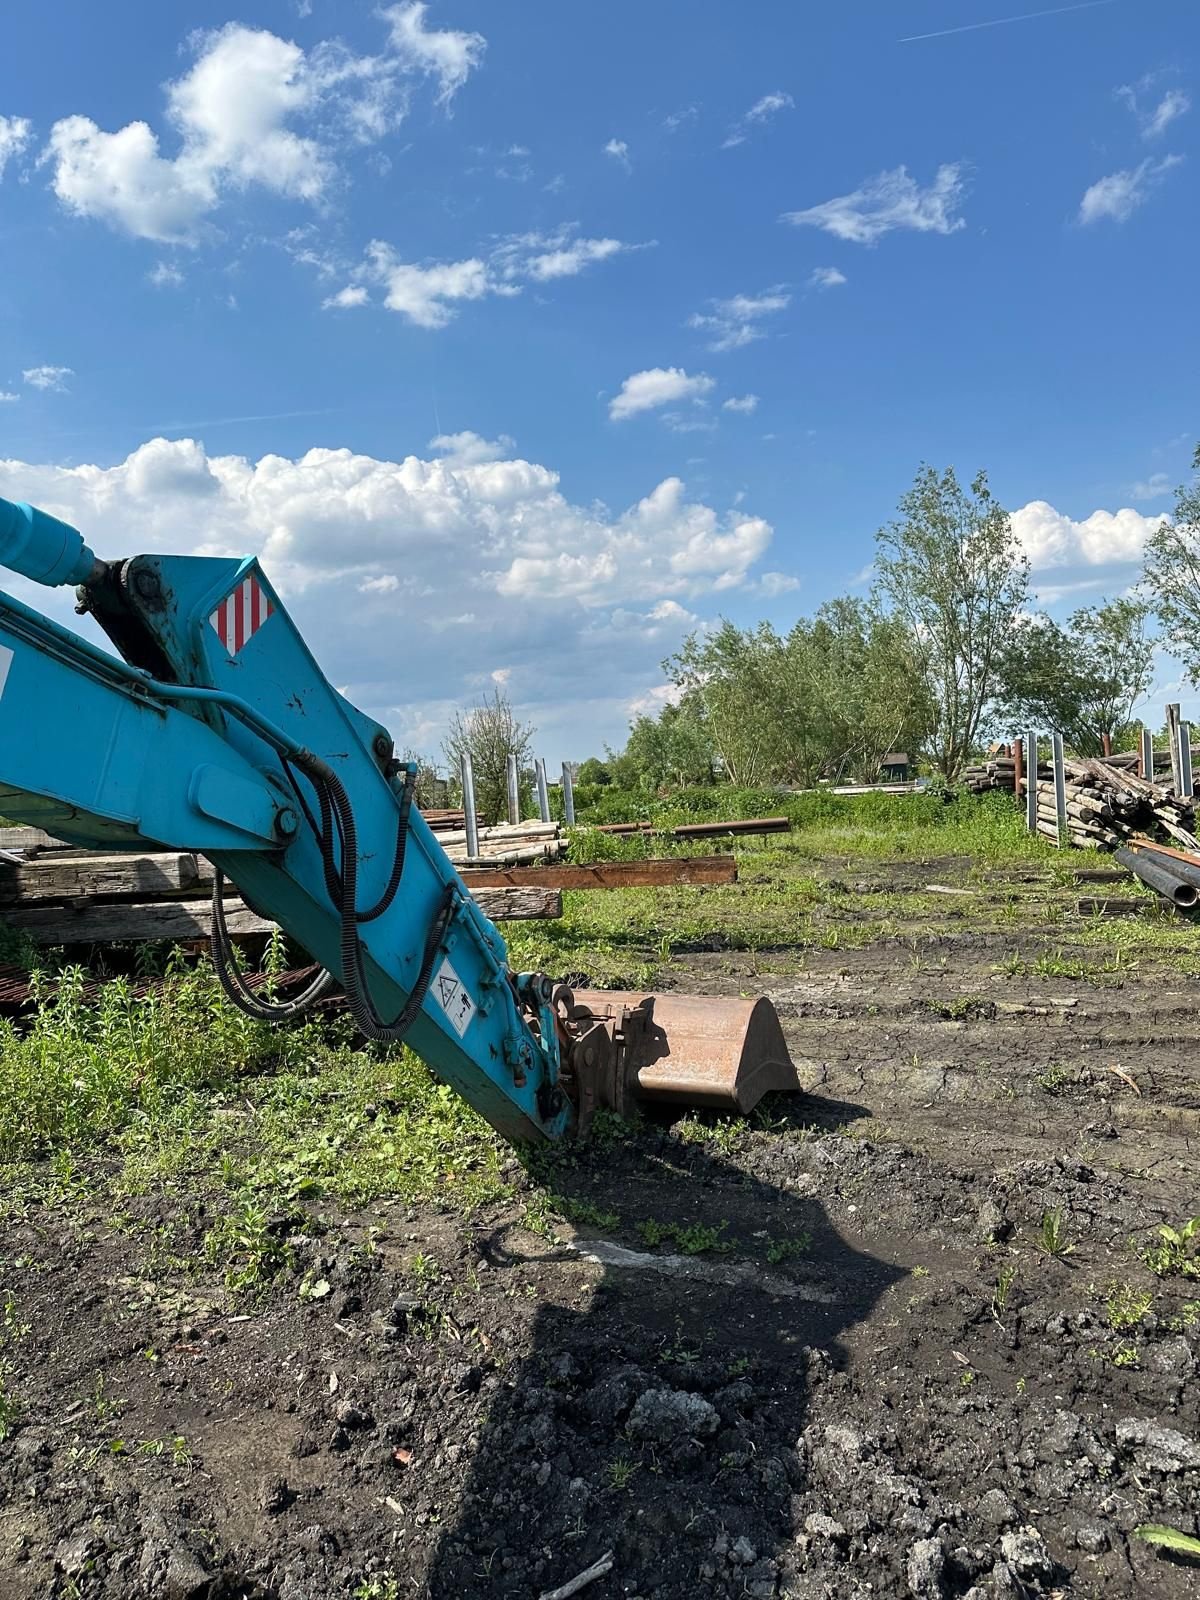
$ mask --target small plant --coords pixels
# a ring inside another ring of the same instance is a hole
[[[390,1573],[366,1579],[354,1591],[355,1600],[400,1600],[402,1591],[399,1579]]]
[[[960,1374],[959,1383],[962,1388],[968,1388],[976,1382],[977,1375],[973,1370],[967,1369]]]
[[[1138,1290],[1127,1284],[1110,1284],[1107,1305],[1107,1319],[1113,1331],[1124,1331],[1137,1326],[1150,1309],[1154,1298],[1150,1290]]]
[[[1153,1524],[1143,1524],[1132,1530],[1135,1537],[1157,1548],[1200,1560],[1200,1539],[1169,1526]]]
[[[1157,1231],[1161,1243],[1149,1246],[1143,1251],[1142,1260],[1159,1277],[1178,1275],[1200,1280],[1200,1216],[1196,1216],[1184,1223],[1179,1229],[1162,1224]]]
[[[8,1392],[4,1380],[4,1375],[0,1373],[0,1443],[7,1439],[22,1414],[22,1407],[19,1401]]]
[[[1017,1269],[1015,1265],[1010,1263],[1001,1269],[998,1275],[996,1284],[992,1297],[992,1312],[995,1319],[999,1321],[1007,1303],[1012,1288],[1017,1276]]]
[[[922,1265],[917,1265],[912,1268],[912,1276],[916,1278],[928,1278],[930,1275],[930,1269]]]
[[[616,1492],[621,1492],[626,1489],[638,1469],[638,1464],[626,1457],[621,1456],[614,1459],[606,1468],[605,1475],[609,1488]]]
[[[1140,1361],[1140,1355],[1137,1347],[1129,1343],[1122,1343],[1116,1347],[1111,1356],[1112,1365],[1119,1368],[1136,1368]]]
[[[676,1223],[664,1223],[652,1218],[636,1224],[637,1231],[647,1245],[654,1247],[668,1241],[673,1242],[684,1255],[695,1255],[708,1252],[725,1253],[733,1248],[732,1243],[719,1238],[728,1224],[724,1221],[714,1228],[699,1223],[683,1227]]]
[[[1069,1069],[1063,1066],[1055,1065],[1048,1068],[1036,1077],[1035,1082],[1045,1093],[1051,1096],[1056,1096],[1069,1084],[1074,1081],[1073,1075]]]
[[[769,1242],[766,1254],[767,1261],[772,1264],[779,1264],[796,1256],[806,1254],[812,1246],[812,1236],[805,1232],[785,1238],[773,1239]]]
[[[1043,1212],[1038,1237],[1038,1244],[1044,1253],[1052,1257],[1063,1258],[1072,1253],[1075,1246],[1066,1239],[1064,1210],[1060,1207]]]
[[[441,1277],[441,1267],[435,1258],[425,1252],[417,1251],[409,1260],[407,1267],[408,1274],[415,1280],[422,1283],[433,1282]]]

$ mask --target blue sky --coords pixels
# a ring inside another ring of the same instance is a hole
[[[0,491],[71,515],[106,555],[148,548],[260,553],[334,680],[399,736],[434,752],[452,708],[503,682],[552,762],[620,742],[632,709],[662,703],[661,656],[718,614],[781,625],[863,578],[873,540],[922,460],[988,471],[1034,559],[1036,584],[1059,610],[1129,586],[1145,535],[1185,473],[1196,433],[1197,11],[1188,0],[1115,0],[1063,10],[1020,0],[738,5],[729,0],[487,5],[471,0],[375,7],[343,0],[179,6],[63,0],[6,14],[0,107]]]

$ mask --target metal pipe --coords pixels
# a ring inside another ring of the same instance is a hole
[[[1168,870],[1161,860],[1153,858],[1148,854],[1124,848],[1115,851],[1115,860],[1132,872],[1145,884],[1173,903],[1178,909],[1190,909],[1195,907],[1200,900],[1200,888],[1182,878],[1173,870]]]
[[[1019,737],[1015,737],[1012,742],[1014,769],[1014,795],[1019,801],[1023,777],[1023,740]]]
[[[1139,776],[1148,781],[1153,781],[1154,770],[1153,747],[1153,736],[1150,728],[1144,725],[1140,729],[1139,747],[1140,751]]]
[[[467,855],[473,860],[479,856],[478,826],[472,758],[468,752],[464,752],[461,758],[461,785],[462,789]]]
[[[1052,764],[1055,804],[1055,812],[1060,846],[1063,841],[1067,826],[1064,748],[1062,734],[1055,731],[1052,735]]]
[[[517,756],[511,752],[507,758],[507,792],[508,816],[510,824],[515,825],[521,821],[520,789]]]
[[[1127,847],[1130,852],[1158,863],[1165,871],[1200,890],[1200,861],[1193,862],[1184,858],[1181,852],[1168,849],[1160,849],[1153,846],[1132,843]]]
[[[1037,733],[1031,729],[1026,731],[1025,746],[1027,765],[1026,788],[1026,823],[1028,831],[1037,832],[1038,799],[1037,795],[1039,758]]]
[[[1181,786],[1180,795],[1186,797],[1192,796],[1194,787],[1193,780],[1190,739],[1191,739],[1191,723],[1182,720],[1179,725],[1179,757]]]
[[[573,787],[574,779],[574,772],[573,763],[563,761],[562,769],[562,786],[565,822],[567,826],[575,826],[575,812]]]
[[[1178,796],[1182,794],[1181,760],[1180,749],[1180,707],[1178,703],[1167,704],[1166,711],[1169,738],[1173,792]]]
[[[547,823],[551,822],[545,761],[541,758],[537,758],[535,765],[539,810],[541,821]]]

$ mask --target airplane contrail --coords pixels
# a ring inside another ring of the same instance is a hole
[[[1017,22],[1056,15],[1113,4],[1117,0],[1077,0],[1077,3],[1029,13],[957,26],[923,34],[903,37],[898,42],[915,42],[944,37]]]

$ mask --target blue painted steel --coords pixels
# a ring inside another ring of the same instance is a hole
[[[14,503],[0,498],[0,564],[46,586],[84,583],[95,565],[95,557],[77,530],[46,513],[23,503]]]
[[[0,700],[0,814],[39,824],[80,843],[135,848],[150,843],[205,852],[238,887],[330,971],[341,973],[339,909],[329,900],[317,838],[307,823],[288,833],[301,796],[312,813],[317,797],[307,779],[285,770],[282,758],[312,751],[336,772],[350,797],[358,832],[358,907],[374,907],[391,877],[399,815],[398,782],[389,767],[387,732],[330,687],[257,562],[144,555],[125,564],[123,593],[172,666],[177,682],[159,682],[0,593],[0,648],[14,652]],[[573,1113],[557,1090],[558,1044],[549,1009],[539,1004],[540,1038],[519,1005],[502,937],[469,897],[433,832],[414,809],[400,888],[388,910],[359,929],[374,1009],[386,1020],[399,1014],[418,976],[426,935],[448,886],[453,886],[456,912],[439,949],[428,994],[408,1038],[414,1050],[502,1133],[515,1141],[561,1137]],[[274,610],[234,655],[223,645],[212,620],[216,608],[252,573]],[[15,550],[15,543],[0,546],[0,560]],[[196,778],[208,766],[222,777]]]

